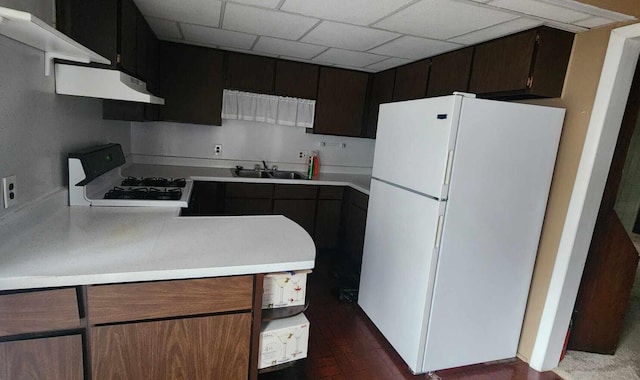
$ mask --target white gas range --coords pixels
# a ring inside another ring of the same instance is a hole
[[[114,143],[90,148],[78,152],[69,154],[68,160],[69,166],[69,205],[74,206],[142,206],[167,207],[188,207],[188,202],[194,182],[185,178],[169,179],[153,177],[145,178],[122,177],[120,171],[121,166],[125,164],[125,158],[120,145]]]

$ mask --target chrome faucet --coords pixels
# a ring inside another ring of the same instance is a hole
[[[263,168],[262,170],[266,171],[277,171],[277,166],[275,165],[273,165],[271,169],[269,169],[267,164],[265,160],[262,160]],[[255,168],[257,169],[255,170],[260,170],[262,169],[259,169],[259,164],[256,164]]]
[[[268,171],[269,170],[267,164],[265,160],[262,160],[263,166],[265,171]]]

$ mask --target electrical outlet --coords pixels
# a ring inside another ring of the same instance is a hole
[[[217,156],[222,154],[222,145],[220,144],[215,144],[214,147],[214,155],[216,155]]]
[[[17,204],[17,179],[16,175],[12,175],[2,179],[2,186],[3,192],[4,208],[8,208],[13,206]]]
[[[306,161],[308,159],[309,155],[310,154],[306,151],[298,151],[297,156],[298,159],[302,161]]]

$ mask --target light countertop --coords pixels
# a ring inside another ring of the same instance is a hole
[[[372,176],[361,174],[325,173],[320,173],[318,177],[311,180],[303,180],[281,179],[257,178],[233,177],[230,168],[182,166],[149,164],[132,164],[122,170],[122,175],[135,177],[152,176],[171,178],[181,178],[185,177],[190,178],[195,181],[210,181],[233,182],[258,183],[273,183],[292,184],[315,185],[347,186],[364,193],[368,195]]]
[[[102,207],[66,206],[66,192],[62,191],[45,201],[0,224],[0,290],[21,289],[92,284],[224,276],[308,269],[314,268],[315,247],[311,238],[302,227],[282,216],[202,217],[179,217],[179,208],[131,207]]]

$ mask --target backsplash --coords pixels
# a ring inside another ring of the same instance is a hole
[[[274,164],[287,166],[306,165],[305,161],[298,158],[298,151],[320,151],[321,165],[321,172],[369,172],[372,166],[375,140],[370,139],[311,134],[305,133],[305,129],[250,121],[224,120],[221,127],[166,122],[144,123],[131,123],[131,151],[136,162],[149,162],[153,156],[163,156],[173,158],[176,164],[185,164],[220,167],[232,167],[239,163],[249,167],[264,160],[270,165]],[[222,145],[222,154],[214,156],[214,147],[217,143]],[[327,144],[321,146],[322,141]]]
[[[67,166],[66,155],[71,151],[97,144],[103,144],[109,142],[121,142],[126,153],[129,151],[129,123],[102,120],[102,100],[56,95],[53,75],[48,77],[44,76],[44,53],[0,35],[0,111],[0,178],[15,174],[17,178],[17,205],[5,210],[0,201],[0,219],[11,214],[36,200],[58,191],[67,185]]]

